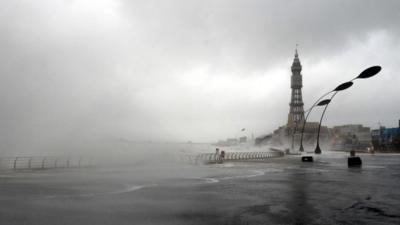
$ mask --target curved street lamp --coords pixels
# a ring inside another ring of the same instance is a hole
[[[325,107],[321,116],[318,129],[317,140],[317,145],[315,150],[315,154],[321,154],[321,150],[319,144],[320,130],[323,117],[329,104],[339,91],[343,91],[343,90],[347,89],[353,85],[353,80],[358,79],[364,79],[369,78],[375,75],[381,71],[381,67],[379,66],[374,66],[366,69],[362,72],[355,78],[348,82],[343,83],[333,90],[336,92],[332,95],[330,99],[327,99],[322,101],[317,104],[320,105],[325,105]]]
[[[305,125],[309,115],[314,107],[318,105],[317,104],[320,100],[326,96],[331,93],[336,92],[331,98],[332,99],[337,92],[348,88],[352,85],[352,84],[349,83],[357,79],[364,79],[369,78],[375,75],[380,72],[381,68],[380,66],[373,66],[366,69],[359,74],[359,75],[348,82],[343,83],[336,87],[335,89],[328,92],[323,95],[307,110],[308,112],[303,122],[301,133],[300,146],[299,151],[302,152],[304,151],[303,142],[303,138]],[[329,101],[327,104],[331,103]],[[324,111],[324,113],[326,109],[325,107]],[[348,85],[350,85],[350,86],[346,87]],[[319,137],[319,133],[318,131],[318,135]]]

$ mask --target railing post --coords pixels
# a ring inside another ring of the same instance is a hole
[[[54,167],[57,168],[57,163],[58,159],[56,158],[54,163]]]
[[[42,163],[42,167],[40,168],[44,169],[45,167],[45,165],[46,157],[43,157]]]
[[[31,169],[31,165],[32,159],[34,157],[30,157],[28,163],[28,168]]]
[[[13,169],[15,170],[17,165],[18,157],[16,157],[14,161]]]

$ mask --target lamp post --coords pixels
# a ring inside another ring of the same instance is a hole
[[[307,111],[308,111],[305,118],[303,122],[301,133],[301,135],[299,151],[302,152],[304,151],[303,142],[303,138],[305,126],[307,120],[310,113],[314,107],[315,107],[319,100],[320,100],[331,92],[329,92],[325,94],[318,99]]]
[[[294,136],[297,130],[298,123],[299,122],[295,121],[295,126],[292,133],[291,148],[291,150],[294,150]]]
[[[380,66],[374,66],[366,69],[362,72],[355,78],[348,82],[343,83],[333,90],[336,92],[331,96],[331,98],[320,102],[318,105],[325,105],[325,107],[321,116],[318,129],[317,140],[317,145],[315,150],[315,154],[321,154],[321,150],[319,144],[320,131],[322,120],[325,114],[327,108],[329,104],[333,99],[339,91],[342,91],[349,88],[353,85],[353,81],[356,79],[364,79],[369,78],[375,75],[380,72],[381,68]]]
[[[291,146],[291,150],[294,150],[294,137],[297,131],[300,121],[295,121],[295,126],[292,133],[292,138],[291,142],[292,140]],[[311,110],[309,109],[304,112],[308,112]]]
[[[315,154],[321,154],[321,150],[319,145],[319,141],[321,125],[323,117],[329,104],[339,91],[345,90],[353,85],[353,82],[351,81],[347,82],[346,82],[340,85],[336,88],[335,89],[335,93],[330,97],[332,98],[328,99],[322,101],[318,103],[318,106],[322,106],[325,105],[325,107],[321,116],[318,128],[317,139],[317,145],[315,150]]]

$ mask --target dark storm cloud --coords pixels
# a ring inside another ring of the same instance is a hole
[[[290,67],[296,42],[300,45],[300,55],[303,65],[305,101],[307,105],[320,92],[326,91],[354,74],[372,64],[384,64],[385,75],[375,83],[379,90],[371,91],[366,82],[360,84],[349,101],[358,103],[369,111],[371,104],[359,100],[367,90],[382,112],[379,116],[366,112],[354,117],[349,108],[348,113],[330,123],[355,121],[369,125],[380,119],[387,122],[397,120],[398,112],[393,103],[399,103],[398,92],[388,84],[400,80],[396,77],[399,42],[399,3],[395,1],[181,1],[50,1],[2,1],[0,9],[0,100],[1,146],[3,153],[26,149],[60,148],[70,143],[107,138],[124,138],[132,140],[147,140],[208,141],[236,135],[236,130],[246,127],[259,135],[285,123],[288,109]],[[349,107],[343,99],[343,108]],[[380,100],[381,90],[385,97]]]
[[[184,58],[189,61],[213,63],[213,66],[229,70],[232,66],[241,72],[245,73],[242,69],[265,69],[272,64],[284,60],[288,61],[288,52],[292,52],[296,43],[309,54],[325,57],[329,54],[335,54],[348,47],[350,39],[366,41],[371,32],[378,30],[388,30],[398,36],[398,2],[394,1],[377,2],[373,1],[237,1],[181,1],[147,1],[143,4],[125,2],[123,11],[135,22],[141,21],[141,25],[146,24],[143,34],[155,49],[166,52],[172,56],[172,60],[177,59],[180,63]]]

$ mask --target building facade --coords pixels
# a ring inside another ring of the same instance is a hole
[[[371,130],[369,127],[365,127],[359,124],[351,124],[347,125],[336,126],[332,128],[332,150],[350,151],[351,150],[366,150],[371,147]]]
[[[382,126],[378,129],[374,130],[371,131],[371,134],[373,149],[379,151],[391,151],[400,152],[400,119],[399,121],[399,126],[394,128],[386,128]]]

